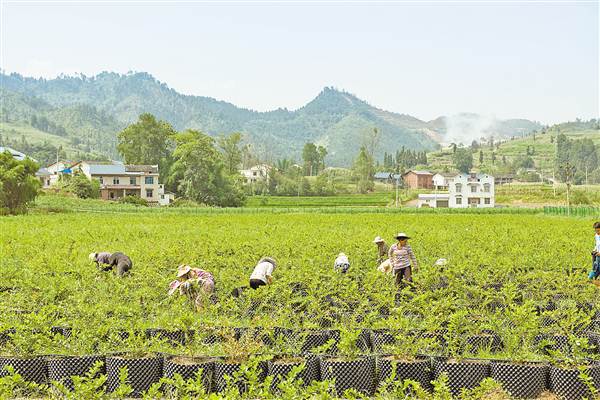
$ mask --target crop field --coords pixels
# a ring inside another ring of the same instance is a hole
[[[587,281],[593,238],[592,219],[531,215],[417,214],[334,214],[296,213],[233,214],[117,213],[34,214],[0,219],[0,367],[11,366],[0,374],[0,398],[29,397],[43,398],[98,399],[139,397],[152,398],[270,399],[397,398],[448,399],[452,396],[466,398],[591,398],[600,386],[600,366],[595,346],[600,345],[600,310],[597,287]],[[397,231],[407,232],[419,263],[413,284],[397,289],[391,276],[378,272],[373,237],[380,235],[390,244]],[[194,311],[185,297],[166,295],[178,265],[185,263],[210,271],[216,278],[216,296],[204,299],[202,311]],[[87,258],[90,251],[124,251],[134,261],[131,274],[123,278],[99,270]],[[256,261],[267,254],[278,261],[273,284],[232,297],[232,290],[246,285]],[[335,273],[332,260],[343,250],[352,263],[348,274]],[[439,257],[449,260],[445,267],[433,266]]]

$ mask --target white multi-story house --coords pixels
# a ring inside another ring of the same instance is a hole
[[[420,194],[418,200],[417,207],[428,207],[435,208],[439,207],[462,208],[474,207],[475,208],[487,208],[495,206],[495,186],[494,177],[488,174],[474,173],[461,173],[447,178],[447,191],[438,193]]]
[[[159,176],[158,165],[127,165],[117,162],[95,162],[83,161],[70,168],[78,168],[90,179],[95,179],[99,181],[100,185],[100,198],[107,200],[116,200],[128,195],[138,196],[146,200],[151,203],[162,205],[167,205],[174,199],[174,195],[164,191],[164,185],[159,184]]]
[[[271,168],[271,166],[264,164],[260,164],[244,170],[240,170],[240,174],[244,177],[244,182],[248,184],[265,181],[268,181],[269,176]]]
[[[449,186],[448,190],[449,196],[449,207],[454,208],[465,208],[469,207],[486,208],[495,206],[495,184],[494,177],[488,174],[474,173],[467,174],[462,173],[449,180]]]

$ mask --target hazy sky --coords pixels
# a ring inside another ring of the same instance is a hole
[[[465,111],[505,117],[523,117],[549,123],[577,118],[596,118],[599,114],[599,2],[516,2],[408,3],[404,2],[356,3],[258,3],[142,2],[123,4],[115,2],[34,2],[1,0],[2,69],[28,76],[53,77],[60,73],[81,72],[89,76],[102,71],[146,71],[181,93],[212,97],[257,110],[267,110],[279,107],[298,108],[314,98],[324,86],[333,86],[350,92],[380,108],[413,115],[424,120]]]

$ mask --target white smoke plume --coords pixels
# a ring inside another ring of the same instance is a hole
[[[442,141],[446,144],[454,143],[458,144],[461,143],[467,146],[474,140],[480,141],[482,137],[486,139],[494,134],[494,126],[497,122],[496,117],[489,115],[487,116],[475,114],[469,114],[464,113],[445,118],[446,126],[446,133]]]

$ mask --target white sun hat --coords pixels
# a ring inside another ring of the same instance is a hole
[[[383,240],[380,236],[378,236],[373,240],[373,244],[374,242],[375,244],[384,242],[384,238]]]
[[[97,253],[93,252],[94,253],[90,253],[89,256],[90,261],[96,261],[96,259]]]

